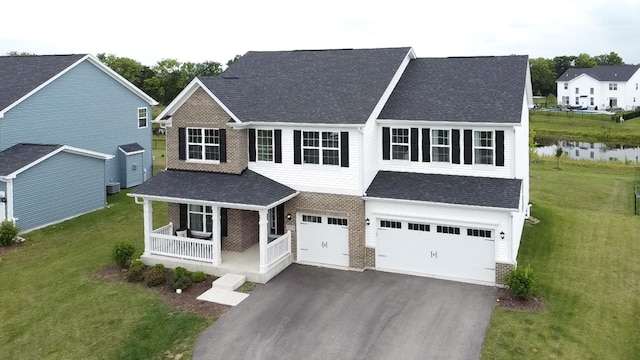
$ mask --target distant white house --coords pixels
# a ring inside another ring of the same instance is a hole
[[[599,109],[620,108],[626,110],[631,110],[640,106],[640,65],[618,65],[614,66],[598,66],[591,68],[571,68],[566,71],[556,80],[558,99],[559,104],[575,106],[592,109]]]

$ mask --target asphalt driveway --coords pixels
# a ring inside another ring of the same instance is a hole
[[[358,272],[338,270],[293,264],[267,284],[254,291],[247,299],[224,315],[201,335],[196,344],[193,359],[441,359],[478,359],[495,302],[495,289],[491,287],[373,271]]]

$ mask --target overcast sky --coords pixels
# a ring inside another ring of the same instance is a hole
[[[534,58],[587,53],[593,56],[616,51],[626,63],[640,64],[640,0],[537,0],[533,1],[503,0],[468,1],[442,0],[436,2],[399,0],[335,1],[234,0],[218,1],[116,0],[95,2],[88,0],[22,0],[3,2],[1,7],[0,32],[0,55],[12,51],[24,51],[38,54],[109,53],[137,60],[150,66],[164,58],[173,58],[182,62],[225,61],[251,50],[277,50],[386,47],[413,47],[418,57],[432,57],[524,54]]]

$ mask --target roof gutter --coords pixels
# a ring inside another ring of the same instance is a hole
[[[457,204],[444,203],[429,201],[412,200],[402,199],[396,199],[375,197],[367,196],[366,193],[364,197],[363,195],[363,200],[368,201],[366,200],[380,201],[394,203],[418,204],[422,205],[426,204],[431,205],[458,208],[485,210],[489,209],[492,210],[504,212],[511,212],[518,211],[518,208],[506,208],[486,206],[475,205]]]

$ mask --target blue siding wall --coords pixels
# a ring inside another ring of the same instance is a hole
[[[18,175],[14,181],[14,216],[18,218],[17,224],[22,231],[28,230],[104,207],[106,203],[106,191],[103,180],[104,172],[104,160],[78,155],[61,152]]]
[[[68,72],[5,114],[4,118],[0,120],[0,151],[19,143],[36,143],[63,144],[113,155],[113,159],[107,160],[105,176],[103,183],[118,182],[124,177],[118,164],[118,146],[136,142],[146,149],[144,156],[144,167],[147,173],[147,178],[151,177],[152,152],[150,119],[147,127],[138,129],[137,108],[146,106],[149,116],[151,112],[150,106],[142,99],[121,85],[89,62],[85,61]]]

